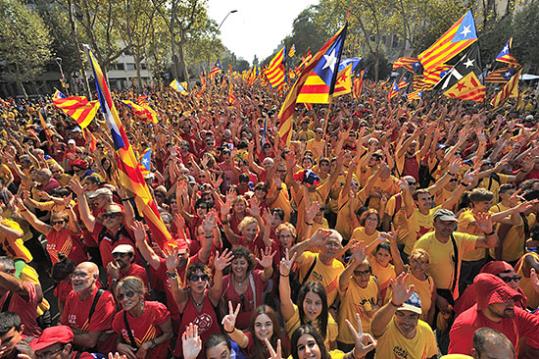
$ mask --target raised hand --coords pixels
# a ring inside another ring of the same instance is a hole
[[[311,246],[315,248],[320,248],[324,246],[326,242],[328,237],[332,234],[331,230],[320,228],[314,233],[314,234],[309,241],[310,241]]]
[[[110,359],[127,359],[127,356],[119,353],[118,352],[112,353],[112,352],[108,354],[107,358]]]
[[[85,191],[79,180],[76,176],[73,176],[69,182],[68,186],[78,197],[83,195]]]
[[[190,323],[186,328],[186,329],[182,335],[182,343],[183,355],[185,359],[196,359],[201,351],[202,349],[202,342],[200,337],[198,333],[198,326],[192,323]]]
[[[167,272],[171,272],[171,273],[176,271],[176,269],[179,265],[180,260],[179,259],[177,250],[173,249],[166,254],[165,261]]]
[[[132,229],[135,238],[136,244],[139,244],[144,242],[146,237],[146,229],[144,224],[140,221],[134,221],[132,226],[131,227],[131,231]]]
[[[392,291],[392,295],[391,302],[394,306],[399,307],[408,299],[409,299],[413,292],[413,286],[407,286],[405,282],[408,274],[402,273],[399,276],[391,280],[390,284]]]
[[[218,251],[217,250],[216,255],[214,261],[214,267],[216,271],[222,271],[230,264],[234,257],[231,251],[226,248],[220,255]]]
[[[260,249],[260,260],[257,256],[255,258],[258,264],[263,268],[268,268],[272,267],[273,263],[273,258],[276,253],[276,251],[272,251],[271,247],[266,247],[264,250]]]
[[[253,216],[256,217],[260,215],[260,203],[258,199],[254,197],[250,200],[249,204],[250,206],[247,210],[248,213]]]
[[[267,359],[282,359],[282,352],[281,339],[277,339],[277,344],[275,350],[272,346],[270,342],[266,337],[264,340],[269,353],[270,353],[270,357]]]
[[[280,274],[283,276],[287,276],[291,273],[291,269],[296,258],[296,254],[295,252],[291,259],[290,257],[288,248],[285,251],[285,257],[281,259],[279,267]]]
[[[202,223],[202,227],[205,233],[209,234],[213,233],[214,228],[218,227],[217,226],[217,222],[214,209],[213,211],[208,212],[204,218]]]
[[[229,313],[223,317],[222,322],[223,328],[225,332],[231,333],[235,328],[235,323],[241,307],[241,305],[239,302],[235,310],[231,301],[228,301],[228,303]]]
[[[314,202],[312,202],[306,209],[305,217],[305,221],[308,223],[312,223],[313,222],[315,217],[320,211],[320,203],[316,201]]]
[[[363,333],[362,324],[360,314],[356,313],[355,316],[357,324],[357,330],[348,319],[345,320],[348,327],[350,331],[354,337],[355,344],[353,352],[353,358],[362,358],[366,356],[369,352],[376,348],[377,343],[375,339],[371,335],[367,333]]]
[[[480,213],[474,214],[476,225],[482,232],[486,234],[494,232],[493,231],[493,223],[490,213],[481,212]]]

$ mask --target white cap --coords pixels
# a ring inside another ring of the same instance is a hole
[[[71,144],[76,145],[76,141],[73,139],[69,139],[68,142],[68,144]]]
[[[133,246],[128,244],[121,244],[117,246],[112,250],[112,254],[117,253],[134,253],[135,251]]]

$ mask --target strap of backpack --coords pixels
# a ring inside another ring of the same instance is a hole
[[[4,303],[2,307],[1,312],[7,312],[9,308],[10,302],[14,292],[10,291],[9,292]]]
[[[92,303],[88,316],[88,323],[89,323],[94,313],[98,302],[101,296],[103,295],[104,291],[103,289],[98,289]]]
[[[529,222],[527,217],[524,213],[520,213],[523,223],[524,235],[524,253],[528,252],[527,251],[526,244],[526,240],[531,237],[530,236],[531,233],[530,230]]]
[[[301,282],[300,288],[302,286],[303,286],[311,274],[314,269],[315,266],[317,261],[317,257],[315,257],[312,264],[311,265],[305,276]]]
[[[458,247],[455,239],[453,233],[452,233],[450,237],[453,248],[454,253],[453,264],[454,262],[454,267],[453,280],[451,289],[451,293],[453,294],[455,289],[458,285],[458,268],[459,256]],[[457,298],[452,298],[455,299]]]
[[[257,302],[256,289],[254,281],[254,278],[252,272],[249,275],[249,281],[253,295],[253,299],[254,307],[257,308]]]
[[[124,324],[125,326],[128,334],[131,346],[138,349],[138,347],[136,344],[136,342],[134,337],[131,331],[127,317],[127,313],[125,310],[123,314]]]

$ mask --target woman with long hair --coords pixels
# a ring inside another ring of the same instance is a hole
[[[246,351],[248,358],[257,359],[267,359],[270,355],[266,347],[265,342],[267,340],[275,347],[280,339],[283,348],[282,352],[284,357],[287,357],[289,352],[287,343],[288,339],[282,331],[278,315],[272,308],[267,305],[262,305],[257,308],[253,314],[248,331],[242,331],[234,326],[241,308],[239,304],[235,310],[231,302],[228,302],[229,312],[222,320],[223,329],[231,339],[239,345],[239,347]]]
[[[223,277],[223,285],[224,293],[221,299],[222,309],[227,303],[231,303],[234,307],[241,303],[242,310],[236,321],[238,329],[244,330],[248,328],[252,316],[255,309],[264,302],[264,292],[267,281],[273,276],[273,258],[275,252],[272,253],[271,248],[266,248],[263,252],[261,249],[261,259],[254,257],[250,251],[245,247],[239,246],[232,250],[233,257],[230,267],[230,273]],[[262,268],[262,270],[255,268],[257,262]],[[225,310],[221,310],[223,315]]]
[[[288,250],[286,250],[285,255],[280,264],[280,279],[279,283],[280,307],[283,318],[285,323],[285,327],[289,336],[301,325],[306,324],[310,324],[318,331],[324,340],[325,346],[329,349],[333,348],[338,332],[338,328],[337,324],[328,310],[328,303],[325,287],[319,282],[314,282],[310,281],[306,283],[300,288],[297,301],[298,305],[294,304],[291,298],[291,291],[289,279],[290,272],[295,259],[295,255],[290,259]]]
[[[119,339],[117,347],[119,353],[127,356],[128,359],[133,359],[137,358],[142,359],[146,358],[159,359],[164,359],[168,358],[168,346],[173,334],[173,330],[169,312],[165,305],[159,302],[145,300],[146,289],[141,279],[132,276],[128,276],[123,279],[116,285],[115,296],[118,302],[121,306],[122,310],[116,314],[113,320],[112,327]]]

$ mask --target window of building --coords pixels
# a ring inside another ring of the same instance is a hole
[[[126,66],[126,70],[130,71],[135,70],[135,64],[133,63],[127,63]]]

